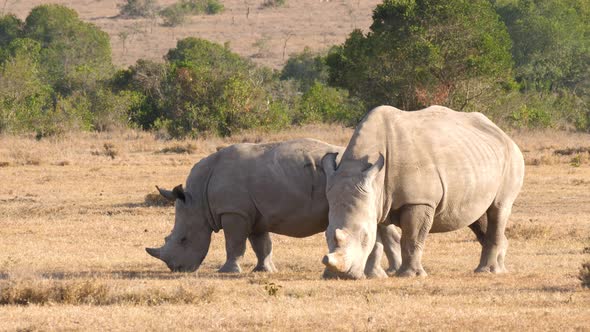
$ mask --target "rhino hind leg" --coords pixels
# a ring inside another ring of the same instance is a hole
[[[227,258],[225,263],[219,270],[219,272],[226,273],[237,273],[241,272],[241,268],[239,264],[245,252],[247,239],[250,231],[250,224],[240,216],[232,214],[226,214],[221,216],[221,221],[224,232]]]
[[[401,238],[396,226],[392,224],[388,225],[384,225],[380,224],[378,228],[383,246],[383,249],[388,260],[389,266],[386,272],[390,276],[394,275],[400,267],[402,263],[400,242]]]
[[[506,269],[504,264],[504,260],[508,246],[508,242],[505,233],[506,224],[511,213],[511,208],[506,206],[502,207],[496,207],[494,205],[487,210],[487,219],[488,223],[479,265],[478,266],[475,271],[476,272],[505,273]]]
[[[249,240],[257,258],[257,264],[253,271],[254,272],[276,272],[278,271],[274,264],[272,260],[272,243],[269,232],[257,234],[250,234]]]
[[[396,275],[402,277],[425,276],[427,275],[422,266],[421,260],[426,238],[433,224],[434,212],[434,208],[426,205],[412,205],[403,207],[400,217],[400,225],[402,230],[401,241],[401,248],[402,264]]]
[[[486,213],[475,222],[468,226],[476,236],[478,242],[483,246],[481,247],[485,246],[485,235],[487,228],[487,213]]]

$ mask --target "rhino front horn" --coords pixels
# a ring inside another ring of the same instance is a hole
[[[146,252],[150,255],[156,258],[160,259],[160,249],[158,248],[145,248]]]

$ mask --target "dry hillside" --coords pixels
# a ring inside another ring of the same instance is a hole
[[[6,0],[5,11],[15,13],[23,20],[32,8],[40,4],[55,3],[66,5],[76,10],[82,19],[97,25],[111,36],[114,62],[120,66],[126,66],[141,58],[160,60],[169,49],[175,46],[177,40],[190,36],[207,39],[222,44],[228,41],[232,50],[259,63],[276,68],[281,68],[289,54],[300,52],[307,46],[318,51],[325,50],[331,46],[343,42],[348,34],[355,28],[366,30],[371,23],[371,14],[374,7],[382,1],[374,0],[288,0],[285,7],[260,9],[261,0],[221,0],[226,9],[223,13],[211,16],[192,16],[185,25],[173,28],[160,26],[161,21],[154,21],[150,19],[128,19],[118,18],[119,11],[117,5],[126,2],[122,0]],[[174,3],[174,0],[159,0],[158,3],[163,6]]]

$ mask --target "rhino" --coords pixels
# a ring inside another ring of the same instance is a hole
[[[161,195],[175,202],[175,222],[171,234],[165,238],[165,244],[159,248],[145,248],[150,255],[165,262],[171,271],[192,272],[197,270],[208,253],[212,232],[224,231],[227,259],[218,272],[241,272],[240,261],[245,251],[247,238],[258,259],[254,271],[277,272],[272,259],[272,244],[269,232],[298,238],[307,237],[325,230],[328,224],[328,202],[325,195],[326,176],[320,166],[321,158],[327,153],[342,153],[343,148],[312,139],[299,139],[280,143],[256,144],[236,144],[223,149],[203,159],[193,167],[186,181],[186,190],[180,185],[171,190],[158,188]],[[371,256],[367,254],[366,275],[370,277],[385,277],[398,269],[401,263],[400,236],[394,225],[379,227]],[[386,273],[381,267],[380,262],[384,250],[389,260],[389,267]],[[324,277],[330,277],[330,272],[326,271]]]
[[[329,204],[329,225],[325,234],[329,251],[322,261],[329,270],[343,278],[361,279],[365,262],[374,245],[377,225],[390,222],[402,228],[401,245],[402,263],[396,274],[403,277],[427,275],[421,263],[427,233],[447,232],[470,226],[482,244],[480,261],[475,272],[501,273],[506,271],[505,258],[508,245],[505,230],[512,206],[523,184],[524,172],[523,156],[515,143],[499,128],[483,114],[456,112],[443,106],[432,106],[419,111],[405,112],[390,106],[381,106],[371,110],[358,125],[339,162],[335,152],[328,153],[321,161],[327,177],[326,194]],[[482,224],[487,228],[485,234],[481,229]]]

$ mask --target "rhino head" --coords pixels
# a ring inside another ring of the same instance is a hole
[[[360,165],[347,165],[347,169],[336,169],[336,154],[331,153],[324,156],[322,160],[322,166],[327,177],[326,195],[329,203],[329,224],[326,232],[326,236],[329,252],[321,262],[334,274],[339,278],[352,279],[359,279],[364,277],[365,264],[375,244],[377,227],[376,191],[374,187],[374,183],[384,164],[383,156],[374,164],[367,167]]]
[[[163,189],[157,188],[162,196],[171,201],[175,201],[175,223],[171,234],[165,238],[165,244],[159,248],[145,248],[148,254],[163,261],[172,272],[193,272],[197,270],[209,251],[212,229],[207,222],[204,216],[200,202],[196,202],[194,197],[189,193],[184,191],[181,184],[170,191]]]

